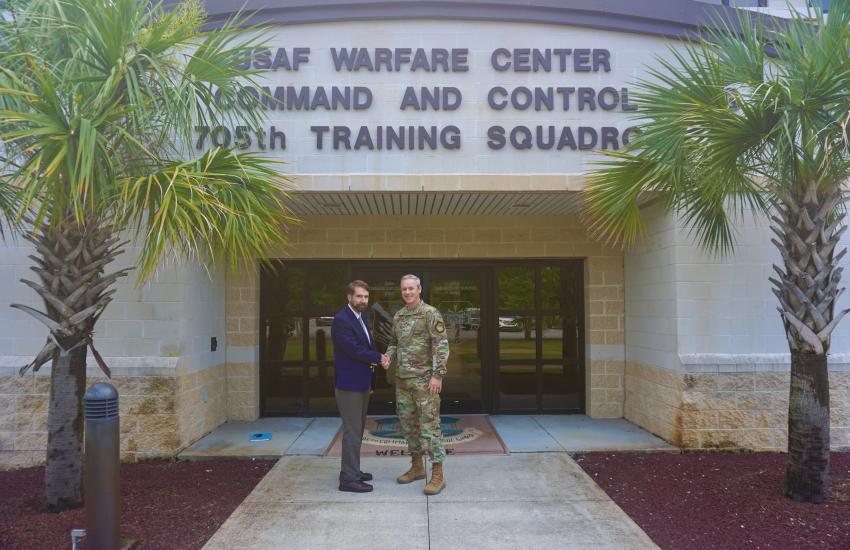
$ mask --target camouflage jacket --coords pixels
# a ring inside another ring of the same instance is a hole
[[[421,301],[413,310],[403,306],[394,316],[392,331],[387,352],[396,370],[395,376],[405,379],[429,375],[441,378],[447,374],[447,362],[449,355],[449,344],[443,319],[438,310]]]

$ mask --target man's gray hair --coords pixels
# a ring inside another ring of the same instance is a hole
[[[400,280],[400,283],[406,280],[410,279],[415,281],[417,285],[421,287],[421,282],[419,277],[415,275],[411,274],[407,274],[407,275],[402,276]]]

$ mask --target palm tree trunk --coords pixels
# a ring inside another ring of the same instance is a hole
[[[51,368],[51,382],[48,418],[48,442],[45,475],[45,487],[46,510],[53,512],[59,512],[81,506],[83,501],[82,475],[83,471],[83,413],[82,402],[86,380],[86,348],[82,346],[70,352],[56,351]]]
[[[790,386],[788,459],[784,492],[786,496],[798,501],[820,503],[827,499],[829,488],[830,433],[828,368],[826,355],[819,355],[809,352],[793,351],[791,357],[791,382]]]
[[[845,227],[837,209],[842,200],[841,186],[835,185],[825,188],[813,180],[798,187],[795,193],[777,205],[777,215],[772,218],[772,229],[778,238],[773,240],[784,260],[782,267],[774,266],[777,277],[772,279],[791,354],[791,375],[788,422],[788,458],[784,494],[797,501],[820,503],[828,499],[830,442],[828,356],[832,332],[847,310],[836,311],[836,300],[843,290],[839,285],[842,271],[839,263],[846,250],[835,251]]]
[[[23,236],[35,246],[38,255],[29,256],[36,263],[32,269],[39,275],[39,282],[21,279],[45,301],[44,313],[18,303],[13,306],[29,314],[47,326],[50,335],[45,346],[32,362],[21,369],[21,374],[31,367],[35,370],[52,360],[50,399],[48,414],[48,437],[45,478],[46,484],[45,500],[47,510],[56,512],[80,506],[83,501],[82,475],[83,463],[83,400],[86,384],[86,366],[88,347],[97,362],[109,377],[109,370],[93,346],[93,333],[96,322],[111,299],[112,285],[130,270],[125,268],[106,275],[103,270],[124,248],[109,227],[103,227],[92,221],[87,227],[76,224],[70,216],[60,227],[46,227],[35,233]]]

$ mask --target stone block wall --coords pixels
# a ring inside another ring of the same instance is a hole
[[[259,417],[259,368],[258,364],[259,344],[259,276],[255,273],[228,274],[225,291],[226,301],[225,307],[226,323],[226,346],[227,407],[226,416],[227,420],[250,421]]]
[[[227,378],[226,365],[222,364],[194,372],[182,373],[178,376],[175,391],[175,396],[177,415],[177,429],[179,436],[181,449],[193,443],[226,421],[227,417],[227,394],[226,390]]]
[[[149,369],[131,369],[127,374],[116,368],[111,379],[106,379],[99,371],[89,368],[87,386],[100,382],[108,382],[115,386],[119,393],[120,437],[121,460],[134,461],[152,458],[169,458],[221,424],[226,421],[226,366],[220,365],[199,371],[179,374],[174,367],[157,368],[155,374]],[[5,368],[0,380],[0,467],[35,465],[43,462],[47,443],[47,422],[50,382],[49,367],[44,367],[44,372],[19,377]]]
[[[125,377],[114,376],[109,380],[102,378],[91,378],[87,381],[88,385],[98,382],[108,382],[114,385],[119,392],[119,410],[121,425],[121,459],[125,461],[174,456],[180,447],[176,398],[177,380],[174,375],[163,376]]]
[[[784,451],[787,447],[788,399],[790,375],[787,364],[749,366],[753,370],[743,371],[715,368],[716,372],[677,372],[650,366],[627,363],[626,368],[625,418],[675,444],[688,449],[737,449],[763,451]],[[830,372],[831,423],[831,445],[834,450],[850,448],[850,372],[837,369]]]
[[[589,401],[590,405],[588,411],[589,416],[600,418],[622,418],[624,411],[625,389],[625,366],[623,361],[593,360],[589,362],[590,390]]]
[[[830,431],[832,448],[840,448],[844,450],[850,451],[850,372],[832,372],[830,375],[830,402],[831,408],[830,415],[831,429]]]
[[[227,407],[226,416],[227,420],[244,421],[252,421],[259,417],[259,371],[257,363],[234,363],[227,365]]]
[[[688,373],[683,375],[683,389],[680,421],[682,446],[694,448],[736,448],[766,450],[779,450],[787,447],[787,415],[790,372],[719,372],[715,373]]]
[[[682,378],[676,373],[666,369],[630,362],[625,364],[625,389],[624,418],[676,445],[681,444],[681,436],[678,421],[682,396]]]
[[[590,239],[577,216],[404,216],[382,217],[379,226],[371,217],[313,216],[305,218],[300,226],[290,230],[290,246],[279,256],[296,259],[395,259],[399,258],[432,259],[586,258],[586,302],[588,355],[586,393],[588,398],[587,413],[595,417],[621,417],[623,413],[624,377],[624,281],[622,252]],[[228,420],[252,420],[259,416],[259,371],[258,360],[259,276],[247,273],[228,276],[226,294],[227,361],[228,365]]]
[[[0,469],[11,466],[26,466],[37,463],[43,459],[47,438],[47,413],[49,389],[49,378],[42,376],[28,376],[22,377],[5,375],[0,377]]]
[[[181,444],[176,405],[176,378],[172,376],[115,376],[110,380],[91,370],[87,378],[87,386],[106,380],[114,385],[119,392],[119,406],[122,460],[131,461],[147,458],[174,456]],[[0,377],[0,467],[36,464],[43,462],[48,438],[47,424],[50,384],[49,367],[44,367],[45,373],[31,374],[22,377],[7,373]]]

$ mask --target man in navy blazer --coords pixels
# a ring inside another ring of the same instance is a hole
[[[341,468],[339,490],[351,492],[368,492],[374,489],[368,482],[373,476],[360,470],[360,451],[365,427],[372,376],[375,366],[388,364],[388,358],[376,350],[365,315],[368,308],[369,291],[367,283],[356,279],[349,284],[347,294],[348,304],[335,315],[331,331],[334,348],[335,386],[335,395],[342,421]]]

